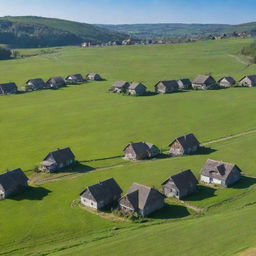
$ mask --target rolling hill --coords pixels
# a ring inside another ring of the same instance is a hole
[[[95,43],[99,43],[117,40],[122,40],[128,38],[125,34],[113,31],[88,24],[58,19],[29,16],[23,16],[21,17],[4,17],[0,18],[0,44],[7,44],[13,47],[25,48],[38,47],[45,47],[69,45],[77,45],[85,41],[89,41]]]

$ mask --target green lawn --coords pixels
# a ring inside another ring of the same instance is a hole
[[[217,79],[224,75],[232,75],[237,79],[246,74],[256,73],[256,65],[248,67],[242,63],[243,59],[231,57],[239,53],[240,48],[251,40],[224,40],[188,44],[97,48],[83,49],[70,47],[58,49],[53,54],[43,54],[25,59],[0,62],[1,82],[14,81],[21,87],[29,78],[59,75],[65,76],[71,73],[99,72],[108,81],[88,83],[80,86],[74,86],[54,91],[50,90],[10,96],[0,98],[0,130],[1,138],[0,171],[20,167],[32,174],[29,170],[39,163],[48,152],[58,147],[70,146],[83,166],[75,170],[76,174],[51,182],[35,186],[20,196],[0,202],[0,255],[182,255],[232,255],[242,250],[255,245],[255,193],[256,186],[255,147],[256,133],[254,133],[212,144],[210,152],[185,157],[158,159],[133,163],[110,157],[120,156],[125,145],[132,141],[146,141],[154,143],[164,150],[168,148],[168,143],[176,137],[193,131],[202,143],[256,128],[255,106],[256,88],[238,88],[214,91],[198,91],[143,97],[131,97],[111,94],[106,91],[116,79],[143,81],[151,90],[155,82],[161,79],[193,78],[199,73],[211,72]],[[125,192],[133,181],[159,188],[162,181],[172,174],[190,168],[199,178],[199,172],[207,158],[211,158],[236,163],[248,177],[244,177],[239,184],[229,189],[200,187],[200,193],[186,199],[186,203],[203,209],[204,214],[201,216],[168,198],[169,205],[161,212],[155,214],[144,223],[114,222],[92,214],[71,204],[85,187],[107,178],[114,177]],[[83,169],[91,169],[100,167],[109,167],[83,173]],[[36,53],[36,50],[21,50],[26,54]],[[112,230],[117,226],[121,230]]]

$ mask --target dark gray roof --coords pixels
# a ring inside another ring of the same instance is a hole
[[[177,81],[175,80],[163,80],[165,81],[160,81],[154,86],[157,87],[161,82],[165,87],[170,88],[174,88],[172,87],[178,88],[179,86]]]
[[[28,178],[20,168],[14,170],[10,171],[9,171],[0,175],[0,183],[1,184],[5,191],[12,190],[13,190],[19,187],[20,186],[26,186],[27,184]]]
[[[140,142],[136,143],[131,143],[126,146],[123,151],[125,151],[127,147],[132,146],[133,149],[136,154],[142,154],[146,152],[149,152],[153,147],[157,147],[153,144],[144,142]]]
[[[191,147],[195,146],[199,146],[200,144],[200,143],[197,139],[194,134],[190,133],[192,134],[188,134],[175,139],[169,146],[172,146],[173,143],[177,141],[182,145],[183,149],[191,148]]]
[[[79,81],[84,81],[84,80],[81,74],[72,74],[74,75],[70,75],[66,77],[66,81],[67,80],[69,79],[70,81],[70,79],[76,81],[81,82]]]
[[[38,87],[44,87],[45,83],[43,79],[39,78],[34,78],[36,79],[31,79],[26,82],[26,84],[30,83]]]
[[[136,89],[138,87],[144,87],[145,90],[146,88],[146,86],[141,83],[134,82],[130,84],[129,89]]]
[[[130,83],[125,81],[117,81],[111,86],[115,88],[120,88],[127,87],[131,84]]]
[[[106,180],[93,185],[86,188],[86,189],[79,195],[83,197],[84,193],[88,191],[89,191],[94,198],[97,202],[111,199],[112,198],[115,196],[119,196],[122,192],[122,191],[117,182],[112,178]]]
[[[50,78],[47,82],[48,83],[60,84],[65,85],[66,84],[63,78],[61,77],[54,77]]]
[[[222,180],[226,180],[229,175],[234,168],[238,168],[236,169],[241,172],[241,170],[237,165],[230,163],[208,159],[205,164],[202,170],[201,171],[201,175],[208,177],[210,177]]]
[[[193,82],[195,84],[204,84],[208,82],[209,80],[211,83],[215,83],[216,82],[214,78],[212,76],[208,75],[200,75],[198,76],[197,76]]]
[[[51,152],[45,157],[43,161],[48,160],[49,157],[52,157],[55,161],[57,163],[64,163],[69,160],[74,160],[75,156],[69,147],[61,149],[57,149],[56,151]]]
[[[0,94],[5,94],[16,93],[17,91],[17,87],[15,83],[3,83],[5,84],[0,84]]]
[[[221,80],[225,80],[224,79],[228,81],[229,84],[235,84],[236,82],[234,78],[230,76],[226,77],[222,77],[218,82],[219,83],[223,81]]]
[[[185,190],[188,188],[195,187],[198,183],[197,179],[196,178],[192,172],[191,170],[185,170],[187,171],[183,171],[177,174],[172,176],[169,178],[164,182],[161,184],[163,185],[167,184],[170,181],[172,181],[176,186],[179,190],[180,191],[182,191],[184,188]]]
[[[184,78],[177,80],[183,83],[181,84],[187,85],[191,85],[191,83],[190,79]]]
[[[241,81],[245,78],[248,78],[252,81],[256,81],[256,75],[246,75],[248,76],[244,76],[240,81]]]

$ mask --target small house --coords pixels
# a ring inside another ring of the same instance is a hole
[[[3,83],[5,84],[0,84],[0,95],[16,94],[18,91],[17,87],[15,83]]]
[[[51,173],[56,172],[66,167],[73,165],[75,162],[75,156],[69,147],[66,148],[60,149],[58,149],[49,153],[48,154],[43,160],[41,169],[44,171],[50,172]]]
[[[37,79],[31,79],[26,82],[26,90],[28,91],[32,91],[44,89],[46,86],[44,80],[40,78],[35,78]]]
[[[236,85],[236,81],[233,77],[227,76],[229,77],[224,77],[219,80],[218,83],[220,86],[225,87],[231,87]]]
[[[99,74],[95,73],[90,73],[86,75],[86,80],[93,81],[102,81],[103,80]]]
[[[117,93],[126,93],[130,85],[130,83],[125,81],[116,81],[112,86],[113,87],[109,90],[112,92]]]
[[[142,216],[143,217],[145,217],[158,210],[164,207],[164,200],[165,196],[155,189],[147,186],[136,183],[133,183],[133,184],[129,189],[126,195],[121,198],[119,202],[119,206],[121,211],[131,214],[136,213]]]
[[[0,200],[2,200],[9,197],[9,196],[20,193],[25,189],[28,187],[28,179],[27,177],[21,169],[19,169],[21,168],[10,171],[7,171],[7,172],[0,175]]]
[[[187,170],[179,173],[168,178],[167,180],[162,183],[162,186],[164,194],[168,197],[175,197],[179,199],[183,198],[197,191],[197,186],[198,182],[191,170]]]
[[[150,143],[143,142],[140,142],[136,143],[131,143],[126,146],[123,151],[125,153],[125,157],[124,158],[128,160],[140,160],[150,158],[152,158],[160,154],[160,150],[154,145]]]
[[[127,93],[130,95],[141,96],[146,94],[147,87],[141,83],[133,83],[135,82],[131,83],[129,87],[128,88]]]
[[[85,81],[81,74],[75,74],[67,76],[65,80],[67,84],[80,84],[84,82],[85,82]]]
[[[185,79],[181,79],[177,81],[179,86],[179,89],[184,89],[189,90],[187,89],[192,89],[192,84],[190,80],[190,79],[183,78]]]
[[[215,79],[212,76],[208,75],[199,75],[199,77],[198,75],[194,81],[193,81],[192,85],[193,89],[200,89],[205,90],[214,88],[216,85],[217,84]]]
[[[205,164],[201,172],[200,180],[205,183],[211,184],[215,184],[220,185],[224,187],[228,187],[232,185],[238,181],[240,179],[241,175],[241,170],[237,165],[230,163],[219,161],[208,159]]]
[[[256,75],[247,75],[249,76],[244,76],[239,82],[240,86],[251,87],[252,87],[256,86]]]
[[[104,181],[98,183],[94,185],[87,187],[80,195],[81,203],[85,206],[90,207],[96,209],[102,209],[113,204],[118,202],[118,201],[121,197],[122,191],[118,184],[117,183],[113,178],[111,178]]]
[[[155,92],[157,93],[161,93],[163,94],[168,93],[172,93],[178,91],[179,87],[179,85],[177,81],[175,80],[170,80],[166,81],[159,81],[155,86]]]
[[[182,155],[191,154],[197,151],[200,146],[200,142],[197,139],[194,134],[187,134],[187,135],[176,138],[173,142],[169,144],[169,153],[172,155]]]
[[[65,87],[66,85],[66,83],[62,77],[54,77],[50,78],[47,82],[46,81],[47,87],[57,89],[61,87]]]

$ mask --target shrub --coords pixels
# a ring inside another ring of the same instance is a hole
[[[10,59],[12,54],[11,50],[8,49],[3,47],[0,47],[0,60],[3,60]]]

